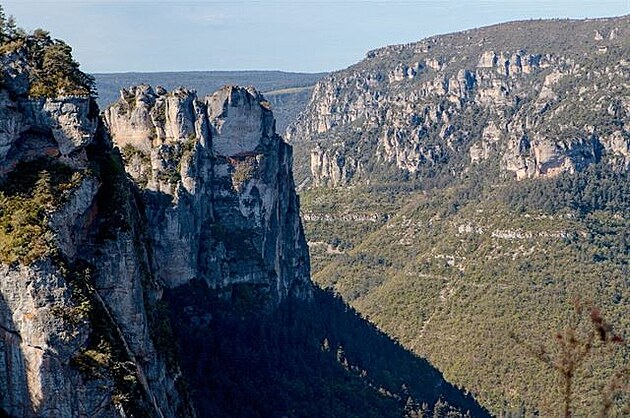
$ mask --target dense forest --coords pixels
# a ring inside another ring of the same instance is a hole
[[[445,370],[447,377],[469,389],[496,413],[512,416],[551,415],[559,412],[562,396],[558,374],[530,354],[529,346],[554,345],[554,334],[567,327],[573,314],[572,301],[577,298],[600,308],[624,339],[628,332],[627,307],[630,243],[627,232],[628,173],[613,172],[604,164],[592,166],[580,173],[516,183],[508,181],[486,184],[474,176],[453,186],[414,192],[404,185],[385,187],[376,185],[334,190],[312,189],[302,193],[316,281],[323,287],[332,289],[383,330]],[[627,344],[604,346],[590,352],[578,374],[574,397],[576,415],[598,414],[604,404],[601,389],[619,373],[623,376],[616,392],[616,414],[628,408]],[[528,343],[517,344],[512,336]]]

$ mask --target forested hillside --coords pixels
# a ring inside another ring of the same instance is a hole
[[[574,301],[600,310],[619,337],[615,343],[595,342],[574,374],[572,405],[575,416],[595,416],[604,411],[612,416],[628,415],[628,351],[626,342],[630,330],[629,229],[630,103],[630,18],[516,22],[431,38],[415,43],[370,51],[364,61],[324,78],[315,88],[312,101],[289,132],[296,151],[295,179],[306,187],[300,194],[316,283],[332,289],[377,326],[442,369],[447,378],[473,392],[494,414],[510,416],[561,415],[566,391],[561,374],[541,360],[537,347],[546,346],[550,356],[563,340],[557,336],[575,317]],[[580,325],[581,338],[588,338],[589,318]],[[615,381],[613,394],[605,388]]]

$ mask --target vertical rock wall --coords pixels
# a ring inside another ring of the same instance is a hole
[[[290,296],[308,300],[312,296],[308,254],[291,173],[292,150],[275,132],[275,121],[266,101],[254,90],[228,87],[201,101],[192,91],[178,90],[170,93],[144,85],[124,92],[120,102],[105,111],[104,124],[91,97],[33,99],[26,96],[28,67],[15,56],[11,66],[3,66],[4,87],[0,89],[0,168],[0,215],[34,231],[26,248],[36,241],[44,247],[33,260],[24,256],[26,249],[12,248],[17,258],[0,266],[0,412],[26,417],[195,416],[179,369],[168,312],[162,300],[164,292],[201,279],[209,288],[229,298],[233,285],[256,285],[268,310]],[[63,186],[59,201],[38,201],[33,190],[16,190],[10,183],[34,175],[54,178],[58,166],[72,175]],[[20,221],[21,212],[5,213],[16,202],[40,215]],[[119,144],[125,165],[114,148]],[[136,184],[129,181],[125,168]]]
[[[232,284],[255,284],[264,287],[273,301],[278,302],[290,295],[306,298],[310,295],[309,263],[291,171],[292,149],[275,133],[275,121],[266,101],[253,89],[226,87],[200,101],[192,91],[178,90],[169,93],[146,86],[138,86],[122,93],[122,99],[106,111],[106,120],[115,143],[122,147],[128,172],[137,180],[144,179],[144,194],[157,276],[168,287],[174,288],[195,279],[204,280],[211,289],[229,289]],[[164,111],[165,117],[141,118]],[[147,109],[142,105],[147,103],[153,103]]]

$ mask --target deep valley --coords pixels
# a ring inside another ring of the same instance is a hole
[[[14,417],[442,417],[630,416],[630,122],[630,17],[577,20],[536,20],[505,23],[371,50],[362,61],[340,71],[312,74],[271,71],[85,74],[73,57],[71,47],[42,29],[27,32],[0,15],[0,415]]]

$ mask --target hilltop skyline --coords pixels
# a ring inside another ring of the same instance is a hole
[[[412,42],[433,35],[452,32],[514,20],[546,18],[596,18],[630,14],[630,0],[604,1],[558,1],[484,0],[471,2],[465,7],[455,0],[433,1],[394,1],[346,0],[333,2],[327,0],[213,1],[174,1],[66,0],[9,0],[2,2],[7,13],[16,17],[20,25],[30,30],[43,25],[53,36],[65,40],[73,46],[75,55],[85,71],[94,73],[214,70],[277,70],[307,72],[324,72],[342,69],[363,58],[368,50],[388,45]]]

